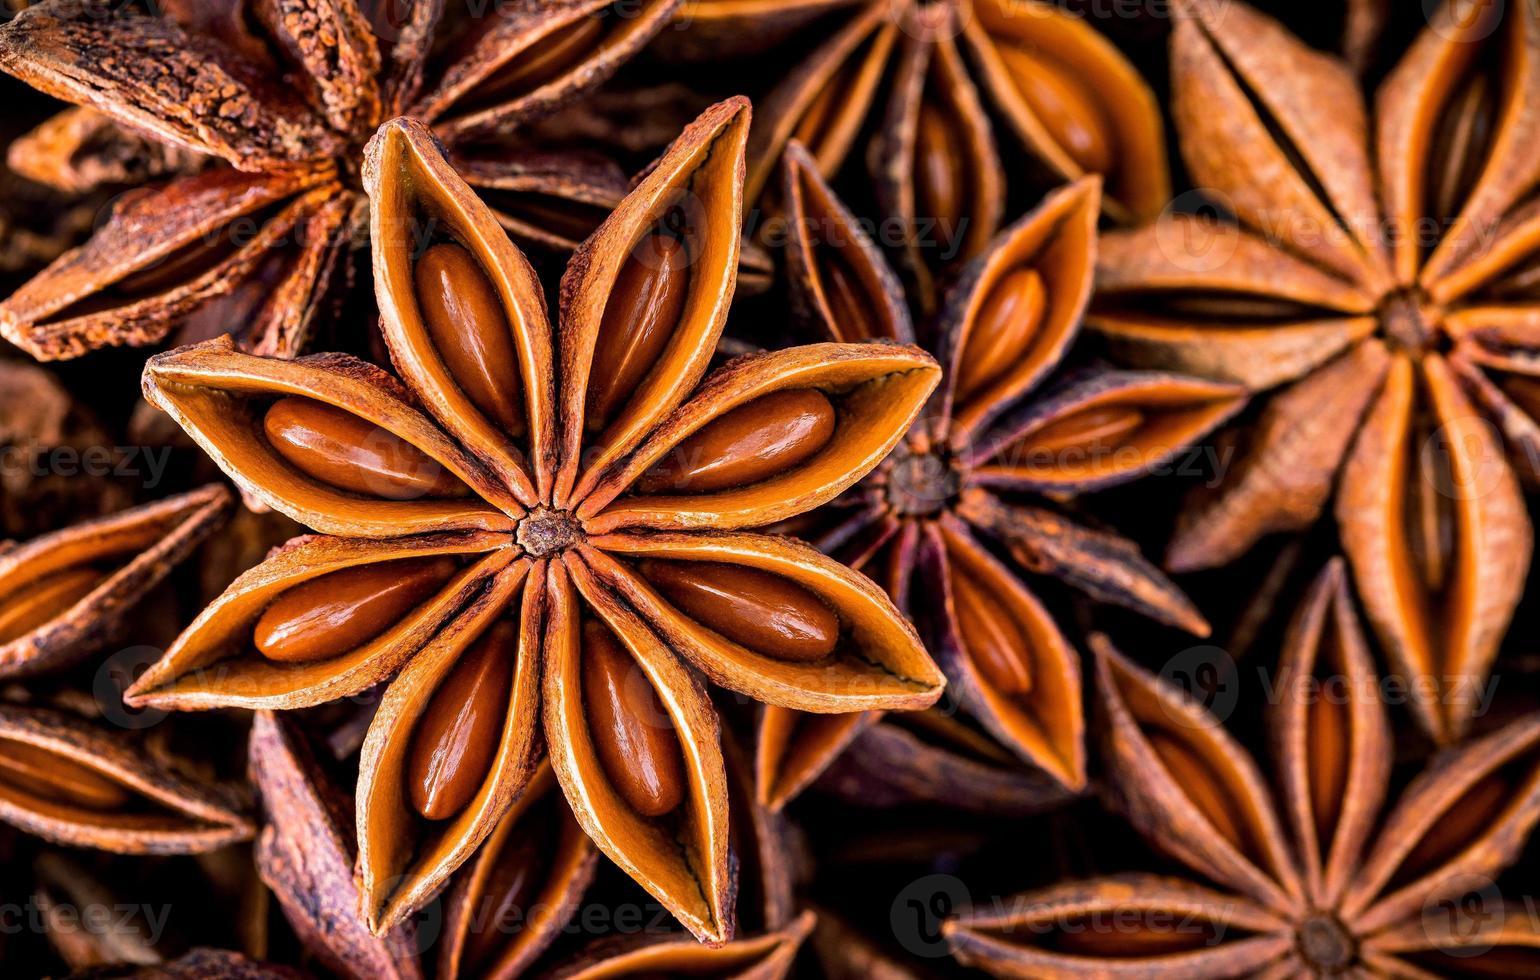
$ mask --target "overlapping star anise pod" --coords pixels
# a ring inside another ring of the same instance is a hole
[[[1084,526],[1051,501],[1140,478],[1233,415],[1245,403],[1241,386],[1161,372],[1103,371],[1048,380],[1074,341],[1091,288],[1099,210],[1099,179],[1090,176],[1048,195],[1038,207],[1001,233],[959,275],[930,331],[947,374],[925,414],[909,431],[901,446],[827,515],[837,525],[818,539],[819,546],[874,575],[902,609],[913,612],[944,667],[957,702],[997,740],[1047,775],[1044,797],[1082,790],[1086,784],[1079,657],[1028,583],[1027,575],[1053,576],[1089,595],[1201,635],[1209,626],[1184,594],[1122,537]],[[791,219],[788,263],[800,307],[819,328],[841,341],[883,338],[908,342],[914,333],[896,281],[873,244],[823,181],[810,155],[794,144],[788,151],[785,194]],[[809,720],[771,708],[760,727],[760,792],[781,803],[814,776],[864,723],[853,715]]]
[[[679,0],[554,0],[485,6],[424,0],[164,0],[147,6],[103,0],[46,0],[17,14],[0,32],[0,69],[79,106],[23,139],[12,155],[24,172],[66,188],[173,177],[166,183],[134,187],[86,245],[63,256],[0,305],[0,334],[40,358],[73,357],[106,344],[152,344],[174,328],[183,342],[214,336],[239,323],[242,342],[254,352],[289,355],[301,350],[315,321],[350,285],[352,247],[367,221],[365,197],[357,187],[363,143],[385,119],[407,111],[430,124],[464,159],[465,178],[488,196],[507,230],[528,242],[570,249],[590,233],[626,188],[614,165],[582,156],[478,151],[476,147],[600,84],[667,22]],[[165,153],[146,154],[145,143],[166,145]]]
[[[872,582],[802,543],[743,529],[778,522],[828,502],[874,468],[901,438],[940,378],[933,359],[902,344],[819,344],[739,359],[705,376],[734,293],[749,105],[739,98],[712,107],[687,129],[573,258],[562,281],[560,327],[552,331],[534,272],[417,121],[390,121],[370,143],[364,183],[371,200],[374,270],[386,341],[400,377],[339,354],[283,360],[246,355],[225,338],[155,356],[145,370],[146,397],[173,416],[250,496],[314,528],[232,583],[127,694],[134,705],[293,709],[343,698],[390,679],[363,747],[356,797],[363,917],[378,932],[402,921],[476,851],[530,780],[543,749],[575,817],[596,844],[701,939],[719,943],[733,936],[729,809],[716,714],[701,678],[757,700],[817,712],[926,707],[940,695],[942,677],[897,609]]]
[[[1529,897],[1503,897],[1497,876],[1517,859],[1540,814],[1540,715],[1523,718],[1434,760],[1383,815],[1393,752],[1386,708],[1340,561],[1333,561],[1317,580],[1287,632],[1269,724],[1275,762],[1273,790],[1251,756],[1196,699],[1128,662],[1101,637],[1094,642],[1111,789],[1132,823],[1151,843],[1220,888],[1180,878],[1140,874],[1066,883],[962,914],[945,927],[958,958],[1002,976],[1276,977],[1337,976],[1418,978],[1527,975],[1540,963],[1540,920]]]
[[[1107,189],[1101,205],[1119,221],[1153,218],[1170,197],[1163,129],[1155,95],[1118,50],[1083,19],[1046,2],[872,0],[860,4],[760,102],[759,121],[750,150],[749,198],[757,201],[776,178],[782,151],[793,138],[807,146],[823,175],[832,178],[854,161],[860,134],[876,122],[865,161],[883,218],[897,220],[903,232],[895,257],[918,309],[934,311],[942,277],[983,252],[1001,225],[1016,169],[1003,166],[986,102],[1054,184],[1101,174]],[[800,6],[719,4],[692,11],[682,33],[724,31],[745,21],[754,28],[739,35],[768,43],[776,33],[759,30],[759,22],[783,19]]]
[[[1394,669],[1417,693],[1411,705],[1420,724],[1441,743],[1462,737],[1531,565],[1532,531],[1516,477],[1536,478],[1540,381],[1540,293],[1535,286],[1540,230],[1533,190],[1539,177],[1540,17],[1532,5],[1444,4],[1380,87],[1369,117],[1353,75],[1337,59],[1306,49],[1275,22],[1241,4],[1185,4],[1171,41],[1175,111],[1184,156],[1196,181],[1239,219],[1239,226],[1180,214],[1143,229],[1104,236],[1098,272],[1098,308],[1088,320],[1127,364],[1183,370],[1273,393],[1219,492],[1200,495],[1185,509],[1166,560],[1174,570],[1226,564],[1266,534],[1313,524],[1335,492],[1335,517],[1364,609]]]

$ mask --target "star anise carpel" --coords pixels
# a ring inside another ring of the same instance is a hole
[[[227,337],[155,356],[144,371],[145,395],[174,418],[247,493],[318,532],[289,542],[220,595],[128,692],[130,702],[174,708],[300,708],[351,696],[390,678],[362,749],[356,805],[363,916],[376,932],[401,922],[473,855],[533,776],[542,748],[576,820],[593,842],[702,940],[721,943],[734,935],[728,799],[717,717],[702,679],[761,701],[817,712],[926,707],[939,697],[943,678],[891,601],[872,582],[798,541],[750,531],[827,503],[870,471],[901,438],[940,378],[934,361],[916,348],[893,344],[819,344],[738,358],[707,376],[737,279],[748,103],[738,98],[714,106],[694,121],[571,259],[562,281],[559,325],[552,330],[535,272],[418,121],[392,120],[371,141],[363,182],[370,197],[375,285],[395,375],[340,354],[274,360],[237,351]]]
[[[947,372],[930,405],[892,455],[824,515],[832,526],[815,543],[876,577],[900,607],[913,614],[944,667],[959,704],[997,740],[1048,776],[1045,799],[1086,787],[1078,655],[1028,582],[1034,574],[1056,577],[1099,601],[1115,603],[1192,633],[1205,634],[1209,626],[1184,594],[1123,538],[1084,525],[1054,500],[1137,479],[1233,415],[1245,403],[1241,387],[1163,372],[1108,371],[1052,377],[1075,339],[1090,292],[1100,211],[1099,178],[1087,177],[1046,196],[1038,207],[1001,232],[958,276],[926,332]],[[908,339],[914,334],[907,307],[877,249],[823,180],[811,155],[795,143],[787,151],[784,194],[791,217],[788,256],[796,304],[816,328],[833,337]],[[760,724],[761,790],[782,803],[854,735],[861,719],[814,719],[807,726],[772,708]]]
[[[804,143],[824,176],[833,179],[857,162],[859,136],[875,121],[865,163],[882,217],[898,220],[904,233],[894,252],[916,308],[933,314],[945,277],[982,252],[1000,228],[1012,201],[1037,195],[1044,186],[1101,174],[1106,190],[1101,206],[1120,221],[1145,220],[1157,214],[1169,195],[1162,121],[1153,93],[1119,51],[1084,19],[1048,3],[886,1],[854,4],[833,33],[784,76],[760,104],[760,119],[750,150],[749,197],[755,201],[773,187],[783,150],[794,139]],[[988,106],[1007,131],[1053,180],[1030,186],[1017,168],[1004,166]],[[764,9],[756,19],[774,21],[796,10]],[[762,44],[775,40],[773,31],[750,35]]]
[[[1141,874],[1068,882],[960,915],[944,927],[958,957],[1000,975],[1044,977],[1099,975],[1159,977],[1300,976],[1464,976],[1532,969],[1540,946],[1540,923],[1525,899],[1501,897],[1498,875],[1518,857],[1540,814],[1540,716],[1524,717],[1436,758],[1382,814],[1392,775],[1391,731],[1383,694],[1353,605],[1343,562],[1335,559],[1319,576],[1288,628],[1268,720],[1274,777],[1269,783],[1252,757],[1199,700],[1121,657],[1104,637],[1096,637],[1098,695],[1111,795],[1149,842],[1205,880]]]
[[[0,68],[51,94],[99,113],[54,120],[18,150],[29,173],[70,187],[94,181],[171,176],[167,182],[133,187],[87,245],[60,258],[0,305],[0,331],[39,358],[73,357],[106,344],[153,344],[175,328],[182,343],[209,338],[238,323],[243,344],[255,352],[291,356],[304,348],[312,326],[349,287],[354,244],[364,239],[367,202],[359,184],[364,142],[385,119],[406,112],[433,125],[441,138],[480,161],[466,176],[493,196],[509,230],[542,247],[569,248],[587,235],[624,191],[613,170],[579,156],[553,167],[552,150],[484,152],[484,145],[600,83],[668,21],[679,0],[646,0],[621,11],[609,0],[557,0],[476,7],[430,0],[402,5],[371,0],[172,0],[149,6],[93,0],[46,0],[19,13],[0,32]],[[147,140],[172,148],[151,160],[124,145]]]
[[[1177,571],[1222,565],[1245,552],[1264,534],[1308,527],[1335,495],[1334,514],[1364,609],[1394,670],[1419,690],[1412,707],[1425,730],[1442,744],[1462,737],[1531,563],[1532,531],[1518,483],[1535,479],[1535,343],[1537,233],[1533,189],[1540,172],[1533,149],[1540,136],[1540,19],[1531,5],[1443,4],[1377,91],[1370,114],[1348,67],[1295,41],[1279,24],[1239,3],[1221,14],[1187,3],[1171,38],[1175,114],[1183,153],[1196,183],[1238,218],[1238,225],[1179,213],[1145,228],[1103,236],[1096,307],[1088,322],[1126,364],[1182,370],[1273,392],[1261,410],[1244,451],[1216,492],[1197,493],[1181,516],[1166,562]]]

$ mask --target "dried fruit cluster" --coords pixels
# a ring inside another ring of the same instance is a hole
[[[0,31],[7,156],[0,178],[0,611],[0,860],[10,872],[0,957],[5,976],[470,978],[666,976],[1540,976],[1540,682],[1532,646],[1530,491],[1540,482],[1540,17],[1534,4],[1177,2],[1114,13],[1082,0],[43,0],[20,3]]]

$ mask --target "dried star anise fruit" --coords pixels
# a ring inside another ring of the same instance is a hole
[[[0,541],[0,677],[26,677],[67,665],[111,642],[121,629],[125,616],[209,535],[222,524],[231,504],[231,494],[224,486],[212,485],[64,528],[20,544]]]
[[[1114,603],[1197,634],[1207,633],[1207,623],[1177,587],[1141,556],[1133,542],[1080,524],[1050,504],[1052,499],[1135,480],[1230,417],[1245,401],[1240,386],[1160,372],[1105,371],[1067,380],[1033,398],[1061,361],[1079,329],[1095,263],[1099,180],[1091,176],[1047,196],[1036,209],[999,234],[961,273],[930,332],[948,373],[930,406],[894,453],[828,511],[837,524],[815,543],[873,576],[901,608],[913,612],[941,660],[959,704],[1010,750],[1048,775],[1044,799],[1085,788],[1079,657],[1024,578],[1026,574],[1054,575],[1098,600]],[[799,308],[833,338],[909,340],[914,334],[905,305],[877,249],[823,181],[808,153],[795,143],[787,151],[785,195],[790,216],[788,264]],[[758,747],[761,793],[781,804],[844,746],[863,722],[856,715],[805,720],[773,707],[762,715]]]
[[[250,495],[321,533],[293,540],[218,597],[126,695],[132,704],[175,708],[312,706],[357,694],[391,677],[363,746],[356,803],[364,918],[377,933],[402,921],[475,852],[532,777],[542,742],[574,816],[597,845],[701,939],[722,943],[733,935],[727,792],[715,711],[698,676],[761,701],[820,712],[927,707],[940,696],[942,677],[901,615],[873,583],[797,541],[741,530],[783,520],[833,499],[879,463],[919,412],[941,372],[921,350],[896,344],[822,344],[736,359],[703,381],[734,292],[749,104],[740,98],[714,106],[689,127],[573,258],[563,279],[560,329],[552,332],[534,272],[418,122],[388,122],[370,144],[364,182],[372,200],[374,267],[386,341],[402,379],[340,354],[281,361],[241,353],[225,338],[155,356],[145,370],[145,395],[179,422]]]
[[[1523,718],[1434,760],[1385,815],[1380,813],[1391,779],[1391,735],[1383,697],[1338,559],[1320,575],[1288,630],[1269,724],[1275,759],[1276,799],[1255,762],[1198,700],[1122,658],[1102,636],[1094,638],[1110,789],[1133,824],[1151,843],[1226,892],[1180,878],[1139,875],[1068,882],[961,915],[945,927],[958,958],[1004,976],[1054,977],[1105,974],[1151,977],[1314,976],[1406,977],[1520,975],[1540,964],[1540,923],[1523,900],[1498,898],[1493,881],[1515,860],[1540,814],[1540,715]]]
[[[872,0],[861,4],[805,59],[789,70],[760,105],[760,120],[750,147],[749,199],[756,202],[772,186],[785,147],[795,138],[806,146],[824,177],[834,177],[854,155],[858,137],[874,119],[876,132],[865,159],[883,217],[899,220],[903,233],[895,257],[917,307],[931,313],[939,296],[941,278],[982,252],[1001,226],[1015,169],[1003,166],[985,103],[991,105],[1016,140],[1059,182],[1100,174],[1107,184],[1101,206],[1120,221],[1148,220],[1165,205],[1170,194],[1162,122],[1153,92],[1114,46],[1082,19],[1047,2]],[[787,13],[779,5],[756,8],[756,19],[777,20]]]
[[[1166,562],[1179,572],[1225,564],[1269,532],[1300,529],[1316,521],[1335,489],[1335,515],[1360,598],[1393,668],[1416,691],[1411,705],[1421,726],[1441,744],[1462,738],[1531,563],[1532,531],[1514,469],[1533,482],[1540,436],[1534,412],[1540,377],[1533,323],[1539,304],[1535,200],[1540,115],[1524,110],[1540,93],[1540,17],[1532,6],[1444,4],[1379,89],[1371,122],[1353,76],[1339,61],[1306,48],[1275,22],[1239,3],[1220,13],[1185,3],[1171,42],[1175,112],[1183,152],[1197,184],[1218,197],[1240,226],[1179,213],[1145,229],[1103,236],[1094,312],[1087,320],[1125,363],[1187,371],[1275,392],[1266,403],[1241,457],[1216,492],[1198,492],[1182,514]]]
[[[546,0],[474,10],[474,5],[366,0],[167,0],[149,7],[101,0],[46,0],[17,14],[0,32],[0,68],[48,93],[99,111],[107,123],[71,126],[60,120],[26,144],[28,173],[60,186],[79,186],[98,176],[128,178],[189,171],[162,185],[140,185],[117,201],[108,220],[84,246],[65,255],[0,304],[0,333],[38,358],[73,357],[107,344],[153,344],[175,327],[182,342],[205,339],[238,324],[244,345],[256,352],[291,356],[303,348],[315,321],[346,289],[352,273],[350,251],[367,219],[358,181],[362,144],[382,121],[405,111],[433,124],[441,137],[476,160],[466,179],[486,189],[509,231],[535,243],[561,247],[585,238],[622,191],[613,170],[580,157],[553,167],[552,154],[485,153],[478,146],[598,85],[667,22],[679,0]],[[127,140],[157,140],[176,148],[136,173],[117,163]]]
[[[244,812],[247,805],[237,787],[197,783],[168,768],[137,744],[125,742],[123,735],[64,711],[0,703],[0,820],[56,843],[128,854],[183,854],[210,850],[252,837],[253,827]]]

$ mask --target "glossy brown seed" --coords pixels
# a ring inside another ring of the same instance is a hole
[[[1105,451],[1127,443],[1130,437],[1145,424],[1146,416],[1135,406],[1127,405],[1092,406],[1070,414],[1030,434],[1022,440],[1022,447],[1028,455],[1052,455],[1070,450],[1093,451]]]
[[[501,620],[489,628],[462,655],[434,692],[419,721],[404,763],[404,778],[414,809],[429,820],[443,820],[458,814],[475,796],[485,782],[501,738],[511,692],[518,635],[513,624]]]
[[[934,219],[936,237],[960,236],[964,232],[965,200],[968,188],[965,157],[954,123],[944,108],[927,100],[921,106],[918,118],[915,149],[914,176],[919,220]]]
[[[672,811],[683,801],[685,786],[682,750],[670,718],[649,679],[607,627],[591,619],[582,626],[582,669],[584,698],[590,734],[602,766],[613,787],[639,815],[656,818]]]
[[[1058,927],[1051,935],[1051,945],[1060,952],[1078,955],[1119,958],[1159,956],[1204,947],[1217,939],[1217,931],[1211,923],[1195,921],[1189,916],[1163,915],[1153,920],[1130,921],[1129,915],[1119,915],[1114,922],[1098,917],[1072,916],[1057,923]]]
[[[304,397],[286,397],[272,404],[263,420],[266,436],[277,453],[301,471],[319,481],[360,495],[399,500],[467,495],[470,490],[427,455],[395,435],[347,411]]]
[[[999,379],[1019,363],[1037,335],[1046,306],[1046,291],[1040,274],[1031,267],[1019,267],[1002,276],[979,307],[979,311],[970,329],[958,365],[957,397],[961,400],[968,400]]]
[[[836,420],[833,405],[823,393],[814,389],[782,390],[757,398],[720,416],[689,437],[641,477],[638,488],[644,493],[671,491],[711,492],[754,484],[792,468],[811,458],[832,440]]]
[[[1350,709],[1344,698],[1318,685],[1308,709],[1306,734],[1312,811],[1315,818],[1317,835],[1323,851],[1329,849],[1331,835],[1336,826],[1343,797],[1346,791],[1350,754]]]
[[[307,662],[326,659],[346,653],[385,631],[442,587],[456,571],[456,563],[447,556],[399,560],[351,568],[322,576],[284,591],[263,613],[252,630],[256,647],[265,657],[278,662]]]
[[[1233,795],[1227,791],[1220,776],[1198,751],[1179,736],[1164,730],[1156,729],[1145,732],[1150,744],[1173,779],[1216,831],[1244,855],[1254,856],[1248,823]]]
[[[91,591],[102,579],[102,574],[90,568],[73,568],[47,575],[28,584],[0,601],[0,644],[10,643],[43,625],[69,608]]]
[[[637,389],[664,350],[682,314],[689,284],[688,250],[678,238],[656,230],[639,241],[618,274],[603,314],[592,361],[585,415],[589,430],[602,430]]]
[[[426,250],[414,267],[416,294],[430,337],[453,378],[476,407],[510,434],[519,435],[524,429],[519,368],[512,335],[500,301],[488,277],[471,253],[456,243],[438,243]]]
[[[583,16],[572,23],[554,31],[524,49],[507,64],[477,86],[469,98],[474,104],[481,105],[512,98],[534,90],[573,69],[587,57],[604,33],[606,26],[601,16]]]
[[[1113,165],[1115,138],[1103,112],[1082,80],[1052,60],[1041,58],[1019,45],[1000,45],[999,52],[1008,74],[1035,117],[1041,122],[1054,142],[1069,155],[1082,170],[1089,173],[1109,173]]]
[[[26,743],[8,739],[0,741],[0,783],[43,799],[68,806],[103,811],[123,808],[133,795],[127,787],[99,771],[60,754]]]
[[[557,814],[552,798],[536,805],[520,817],[499,851],[481,888],[480,897],[473,908],[462,958],[470,973],[485,974],[494,966],[497,955],[526,928],[532,907],[538,899],[553,859],[558,840]]]
[[[1007,610],[981,583],[954,566],[952,581],[954,606],[962,642],[972,662],[991,686],[1003,695],[1024,695],[1032,690],[1031,650],[1026,638]]]
[[[639,572],[681,611],[736,643],[765,656],[793,662],[813,662],[831,655],[839,639],[839,618],[816,594],[782,576],[746,566],[725,563],[648,559],[640,563]]]

